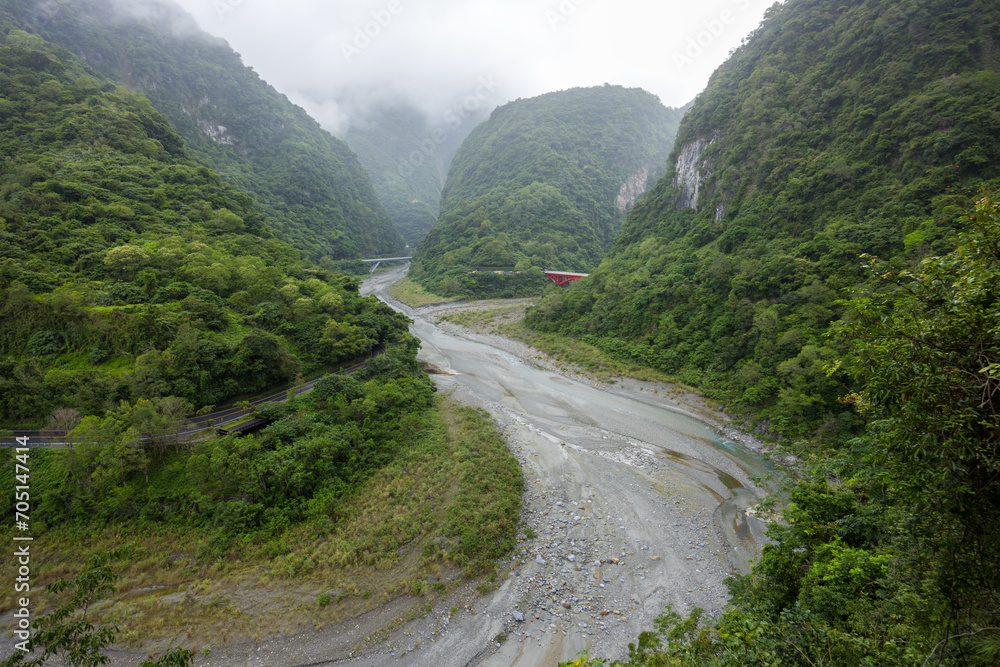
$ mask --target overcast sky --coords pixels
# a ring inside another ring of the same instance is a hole
[[[669,106],[683,106],[703,89],[711,73],[758,23],[773,0],[399,0],[175,0],[195,17],[204,30],[227,40],[260,75],[335,133],[343,132],[349,119],[374,101],[403,99],[425,111],[431,120],[459,104],[491,108],[510,100],[573,87],[608,83],[647,89]]]

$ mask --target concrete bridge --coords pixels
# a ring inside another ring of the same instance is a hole
[[[407,261],[412,260],[412,257],[398,257],[394,258],[384,258],[366,259],[360,260],[364,262],[373,263],[370,273],[371,275],[376,270],[381,262],[396,261]]]

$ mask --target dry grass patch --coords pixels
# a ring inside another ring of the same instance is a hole
[[[418,284],[407,277],[398,281],[389,287],[389,293],[391,297],[403,303],[412,308],[417,308],[423,306],[454,301],[455,297],[446,297],[435,294],[426,290]]]
[[[521,470],[487,415],[440,397],[418,444],[375,473],[326,523],[299,524],[271,541],[254,536],[238,540],[221,556],[206,556],[209,537],[203,530],[150,524],[90,531],[52,529],[32,543],[32,599],[36,614],[63,601],[40,591],[47,582],[77,574],[90,553],[105,553],[124,544],[135,544],[133,558],[113,566],[122,575],[114,596],[94,606],[89,617],[97,623],[115,623],[122,643],[154,650],[175,645],[201,652],[207,646],[321,628],[371,611],[391,601],[393,613],[405,619],[422,613],[433,599],[454,589],[454,583],[478,576],[495,577],[497,560],[509,554],[515,543],[522,491]],[[14,608],[10,592],[0,598],[0,612]],[[10,571],[12,559],[6,556],[2,565]]]
[[[527,306],[534,304],[534,299],[529,303],[522,302],[479,310],[465,310],[445,315],[440,319],[483,333],[501,333],[502,326],[522,321]]]

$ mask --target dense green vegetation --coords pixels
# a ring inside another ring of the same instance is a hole
[[[586,270],[597,265],[621,226],[630,198],[616,202],[626,182],[633,180],[635,197],[661,175],[682,111],[664,107],[655,96],[640,90],[609,86],[569,90],[504,104],[470,134],[454,158],[442,196],[441,217],[421,245],[409,275],[428,290],[445,295],[516,296],[539,293],[546,283],[538,270]],[[504,275],[495,271],[518,271]]]
[[[993,518],[1000,507],[997,384],[1000,332],[997,326],[1000,273],[1000,209],[990,182],[997,174],[1000,151],[1000,76],[994,39],[1000,19],[995,3],[967,1],[791,0],[771,8],[761,26],[718,72],[682,123],[672,161],[676,167],[631,213],[609,257],[589,280],[547,293],[527,320],[540,330],[570,333],[607,351],[665,370],[764,420],[810,463],[811,475],[795,485],[751,574],[729,579],[732,601],[721,617],[707,623],[696,608],[685,619],[669,610],[630,647],[629,665],[995,665],[1000,658],[1000,533]],[[574,664],[607,664],[583,657]]]
[[[33,582],[40,584],[77,569],[85,556],[130,541],[136,548],[122,567],[123,582],[113,600],[92,610],[91,623],[119,627],[121,643],[138,646],[186,634],[184,647],[217,646],[222,642],[312,630],[369,612],[404,595],[417,613],[425,613],[427,601],[479,576],[484,590],[496,582],[498,562],[512,550],[520,515],[522,480],[519,465],[486,413],[433,397],[428,380],[415,366],[410,350],[378,358],[356,376],[327,375],[314,390],[289,403],[265,405],[259,412],[275,421],[256,436],[226,437],[180,446],[165,441],[138,448],[126,426],[135,416],[124,409],[111,412],[104,420],[88,417],[73,435],[79,440],[72,450],[31,450],[29,461],[32,479]],[[35,610],[63,604],[62,596],[37,593],[31,597]],[[301,588],[333,591],[303,606]],[[17,606],[10,595],[0,598],[0,611]],[[107,437],[100,445],[87,440],[98,433]],[[183,614],[178,614],[177,593],[184,595]],[[12,481],[1,490],[13,499]]]
[[[979,188],[1000,173],[1000,83],[994,39],[1000,20],[994,4],[977,0],[912,2],[869,0],[790,1],[769,9],[766,20],[717,72],[681,123],[669,173],[631,212],[609,256],[589,279],[548,293],[527,321],[540,330],[565,332],[612,352],[663,370],[723,401],[732,411],[754,415],[775,433],[796,437],[817,435],[833,441],[858,427],[857,414],[836,400],[845,392],[844,376],[827,374],[824,368],[847,350],[844,343],[823,335],[843,310],[836,303],[843,290],[867,279],[858,257],[865,252],[887,259],[897,271],[927,255],[953,249],[962,211],[970,208]],[[690,158],[697,140],[703,140],[697,174],[675,170],[679,156]],[[700,182],[696,208],[684,207],[696,178]]]
[[[81,56],[94,70],[134,91],[145,93],[159,111],[166,115],[193,154],[231,183],[253,195],[270,228],[307,257],[330,269],[329,260],[400,251],[403,241],[375,195],[366,172],[346,144],[332,137],[302,110],[259,78],[225,42],[201,32],[191,17],[169,2],[150,0],[124,5],[107,0],[6,0],[0,8],[0,18],[9,20],[18,28],[37,34]]]
[[[78,664],[104,664],[101,649],[115,639],[129,645],[186,635],[190,642],[286,632],[366,612],[401,594],[445,593],[458,576],[496,578],[497,563],[514,545],[523,483],[518,465],[486,414],[434,399],[432,385],[416,363],[417,340],[407,333],[408,320],[374,299],[358,296],[358,281],[310,262],[269,230],[265,212],[187,151],[181,138],[148,100],[98,75],[67,50],[6,25],[0,52],[0,319],[0,419],[6,428],[38,424],[68,430],[69,448],[31,449],[17,460],[31,469],[32,608],[37,612],[36,654],[11,657],[43,661],[48,653],[75,655]],[[256,435],[180,442],[170,437],[194,408],[240,398],[368,356],[378,343],[389,349],[352,376],[326,374],[304,395],[257,408],[269,424]],[[125,539],[142,544],[124,567],[124,592],[100,603],[111,577],[104,561],[43,594],[40,586],[78,568],[87,556]],[[302,578],[343,588],[343,595],[291,615],[295,596],[271,598],[275,583]],[[205,590],[245,591],[248,572],[267,589],[268,605],[223,606]],[[14,511],[16,477],[4,475],[0,505]],[[173,651],[156,664],[187,664],[191,651]],[[165,588],[183,591],[185,614],[180,617]],[[4,456],[10,470],[19,454],[10,448]],[[80,599],[93,607],[85,618],[77,611]],[[10,610],[16,601],[4,595],[0,608]],[[179,617],[199,629],[179,629]]]
[[[139,433],[158,433],[147,425],[157,406],[142,398],[135,405],[125,402],[101,416],[85,417],[68,437],[77,443],[73,448],[33,454],[35,526],[43,533],[46,526],[97,525],[133,520],[170,523],[214,529],[212,548],[225,550],[232,539],[259,532],[274,537],[306,518],[336,521],[340,501],[402,449],[415,445],[426,428],[422,421],[432,403],[432,387],[414,361],[415,338],[406,345],[398,345],[354,376],[327,375],[303,398],[262,407],[257,412],[274,422],[257,437],[226,436],[176,448],[163,441],[148,447],[137,447]],[[14,478],[7,475],[5,483],[12,503]]]
[[[377,106],[366,111],[364,118],[353,123],[344,139],[370,174],[375,193],[409,246],[416,247],[433,226],[439,214],[441,194],[450,163],[461,143],[481,118],[482,112],[462,108],[445,112],[437,124],[430,123],[423,112],[401,103],[396,105]]]
[[[1000,327],[1000,204],[985,198],[977,207],[967,239],[951,254],[924,260],[915,270],[899,272],[884,262],[870,261],[876,285],[857,289],[838,332],[853,343],[844,363],[860,387],[850,398],[870,421],[867,430],[793,490],[781,522],[768,527],[771,539],[751,574],[727,581],[734,598],[721,620],[699,627],[700,609],[683,619],[669,611],[631,647],[629,665],[996,665],[1000,657],[1000,527],[994,519],[1000,507],[998,478],[1000,417]],[[576,664],[603,664],[583,659]]]
[[[273,237],[265,218],[249,196],[232,188],[209,168],[187,157],[180,137],[148,101],[88,71],[72,54],[14,29],[0,48],[0,155],[0,319],[0,424],[22,427],[62,408],[95,415],[124,401],[168,399],[179,401],[157,409],[173,414],[289,382],[299,373],[316,373],[340,362],[366,355],[375,344],[406,335],[406,319],[373,300],[359,298],[355,281],[301,260],[297,251]]]

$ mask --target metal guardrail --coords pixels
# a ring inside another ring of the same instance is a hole
[[[270,402],[283,402],[287,399],[288,389],[250,401],[246,407],[233,407],[186,419],[181,429],[173,433],[157,434],[143,433],[140,437],[140,443],[145,445],[194,441],[208,434],[218,432],[220,426],[240,420],[250,415],[257,406]],[[31,447],[65,447],[80,444],[99,444],[109,439],[86,439],[68,440],[68,431],[48,430],[14,430],[12,436],[0,437],[0,448],[23,446],[17,439],[26,437]],[[296,397],[310,390],[326,374],[294,388]],[[367,365],[367,361],[338,371],[334,374],[353,374]],[[386,345],[380,344],[372,349],[370,359],[386,354]],[[242,429],[239,433],[247,432]]]

